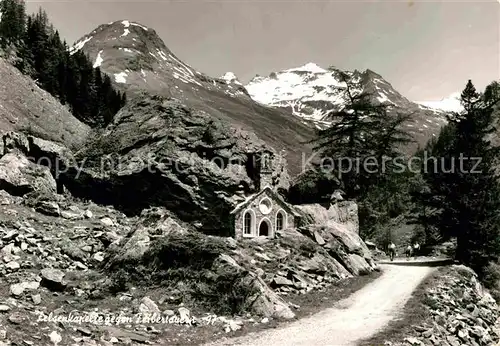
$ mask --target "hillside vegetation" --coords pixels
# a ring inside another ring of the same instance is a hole
[[[415,225],[413,231],[401,246],[406,246],[410,241],[424,244],[424,251],[435,245],[455,239],[457,243],[455,258],[462,263],[472,267],[489,287],[498,287],[500,276],[498,261],[500,253],[500,187],[497,171],[499,155],[498,136],[494,125],[498,123],[498,106],[500,98],[500,85],[496,82],[491,83],[482,94],[478,92],[469,80],[460,98],[465,111],[448,116],[449,123],[435,140],[431,141],[412,158],[405,155],[401,150],[401,144],[413,139],[398,126],[407,121],[406,116],[392,117],[387,116],[386,107],[372,104],[367,94],[351,95],[349,86],[346,91],[351,102],[345,109],[334,114],[340,120],[328,129],[319,131],[316,142],[316,150],[323,160],[312,171],[302,175],[290,190],[290,199],[296,201],[317,201],[341,187],[348,198],[359,201],[360,228],[363,238],[375,239],[383,249],[391,242],[399,242],[395,237],[393,220],[399,217],[399,224]]]
[[[93,64],[82,51],[70,52],[65,41],[61,40],[58,32],[50,23],[45,12],[41,10],[35,14],[27,15],[25,11],[25,4],[23,0],[0,0],[0,7],[1,16],[0,23],[0,52],[16,67],[25,74],[31,77],[42,88],[58,99],[63,105],[67,105],[75,117],[84,123],[92,127],[103,126],[109,123],[126,101],[125,95],[115,90],[108,75],[102,74],[99,68],[93,68]]]

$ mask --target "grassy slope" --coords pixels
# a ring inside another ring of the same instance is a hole
[[[64,143],[68,146],[74,148],[78,147],[85,138],[89,131],[89,127],[76,119],[66,107],[48,93],[37,86],[33,80],[26,76],[22,75],[19,71],[4,60],[0,58],[0,74],[1,78],[0,87],[0,132],[16,130],[25,132],[36,135],[42,138]]]

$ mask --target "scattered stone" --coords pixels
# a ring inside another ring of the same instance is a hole
[[[57,217],[61,215],[60,208],[59,206],[56,202],[40,201],[35,208],[36,211],[43,214],[50,216],[55,216]]]
[[[10,287],[10,291],[11,295],[16,296],[16,297],[22,295],[25,289],[25,286],[21,283],[17,283],[19,284],[12,284]]]
[[[87,209],[84,213],[84,217],[88,219],[90,219],[94,216],[93,215],[92,211],[88,210]]]
[[[41,275],[42,279],[41,284],[51,290],[57,291],[61,291],[65,289],[66,284],[63,279],[65,275],[61,270],[57,269],[50,268],[46,268],[41,271]]]
[[[10,270],[13,271],[18,270],[20,268],[20,264],[19,263],[15,261],[11,261],[11,262],[6,263],[5,267]]]
[[[78,327],[77,330],[79,332],[83,335],[86,336],[91,336],[93,333],[89,329],[81,327]]]
[[[40,304],[42,300],[41,301],[41,296],[39,294],[35,294],[31,296],[32,300],[35,305],[39,305]]]
[[[78,261],[77,261],[74,263],[77,269],[86,270],[88,269],[88,267],[82,263]]]
[[[102,224],[108,227],[110,227],[114,226],[114,224],[113,220],[108,217],[104,217],[106,218],[102,218],[100,221]]]
[[[168,316],[174,316],[175,314],[176,313],[172,310],[168,309],[164,311],[163,310],[163,315]]]
[[[60,212],[61,217],[65,218],[63,219],[74,220],[78,220],[83,219],[84,216],[82,214],[78,214],[73,212],[65,211],[61,211],[63,212]]]
[[[429,320],[419,326],[414,328],[415,334],[404,339],[404,343],[393,343],[394,346],[411,345],[435,345],[458,346],[468,345],[473,346],[490,346],[496,344],[500,339],[500,328],[495,329],[494,324],[500,322],[500,314],[497,304],[488,292],[481,286],[475,273],[465,266],[452,266],[450,273],[441,277],[442,283],[427,290],[426,295],[431,316]]]
[[[105,257],[104,253],[100,252],[95,253],[92,257],[95,260],[99,262],[100,262],[104,261]]]
[[[56,331],[53,331],[48,335],[52,343],[56,346],[62,341],[62,338],[60,334]]]
[[[161,314],[161,312],[156,303],[148,297],[144,297],[143,299],[142,297],[141,303],[139,307],[139,312],[145,314]]]
[[[273,280],[274,284],[277,286],[282,286],[286,285],[289,286],[293,286],[294,284],[292,281],[282,276],[275,276]]]
[[[183,307],[180,307],[178,310],[178,311],[181,321],[189,321],[190,319],[190,312],[187,308]]]

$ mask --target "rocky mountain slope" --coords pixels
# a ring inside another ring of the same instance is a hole
[[[191,108],[204,111],[212,117],[230,122],[233,126],[254,132],[264,141],[278,151],[285,149],[288,153],[288,158],[291,174],[298,174],[301,170],[302,153],[310,154],[310,147],[303,144],[314,136],[314,129],[289,115],[286,111],[278,110],[258,104],[251,99],[246,90],[238,81],[225,78],[211,78],[183,62],[170,51],[154,30],[138,23],[125,20],[102,25],[76,42],[71,49],[75,51],[81,49],[88,54],[101,69],[112,76],[116,86],[127,91],[129,97],[145,92],[178,99],[182,103]]]
[[[1,78],[0,89],[0,132],[16,130],[22,131],[65,144],[70,147],[78,147],[85,140],[90,128],[76,119],[66,107],[48,93],[37,86],[35,82],[21,73],[4,59],[0,57],[0,74]]]
[[[328,127],[331,123],[330,112],[341,110],[347,101],[344,92],[346,86],[339,77],[340,72],[345,72],[350,76],[350,80],[356,87],[355,93],[365,92],[371,94],[374,104],[387,104],[392,112],[412,113],[412,120],[405,125],[418,143],[423,144],[430,138],[438,133],[440,128],[446,123],[445,111],[432,108],[410,101],[393,88],[391,84],[378,74],[370,70],[362,71],[342,71],[334,67],[323,68],[313,63],[308,63],[302,66],[272,73],[268,77],[256,76],[245,86],[252,98],[260,103],[274,107],[288,110],[298,117],[314,122],[318,128]]]

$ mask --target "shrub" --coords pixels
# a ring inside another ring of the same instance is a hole
[[[481,280],[485,287],[489,289],[493,297],[498,302],[500,302],[500,263],[490,262],[483,270],[480,276]]]

